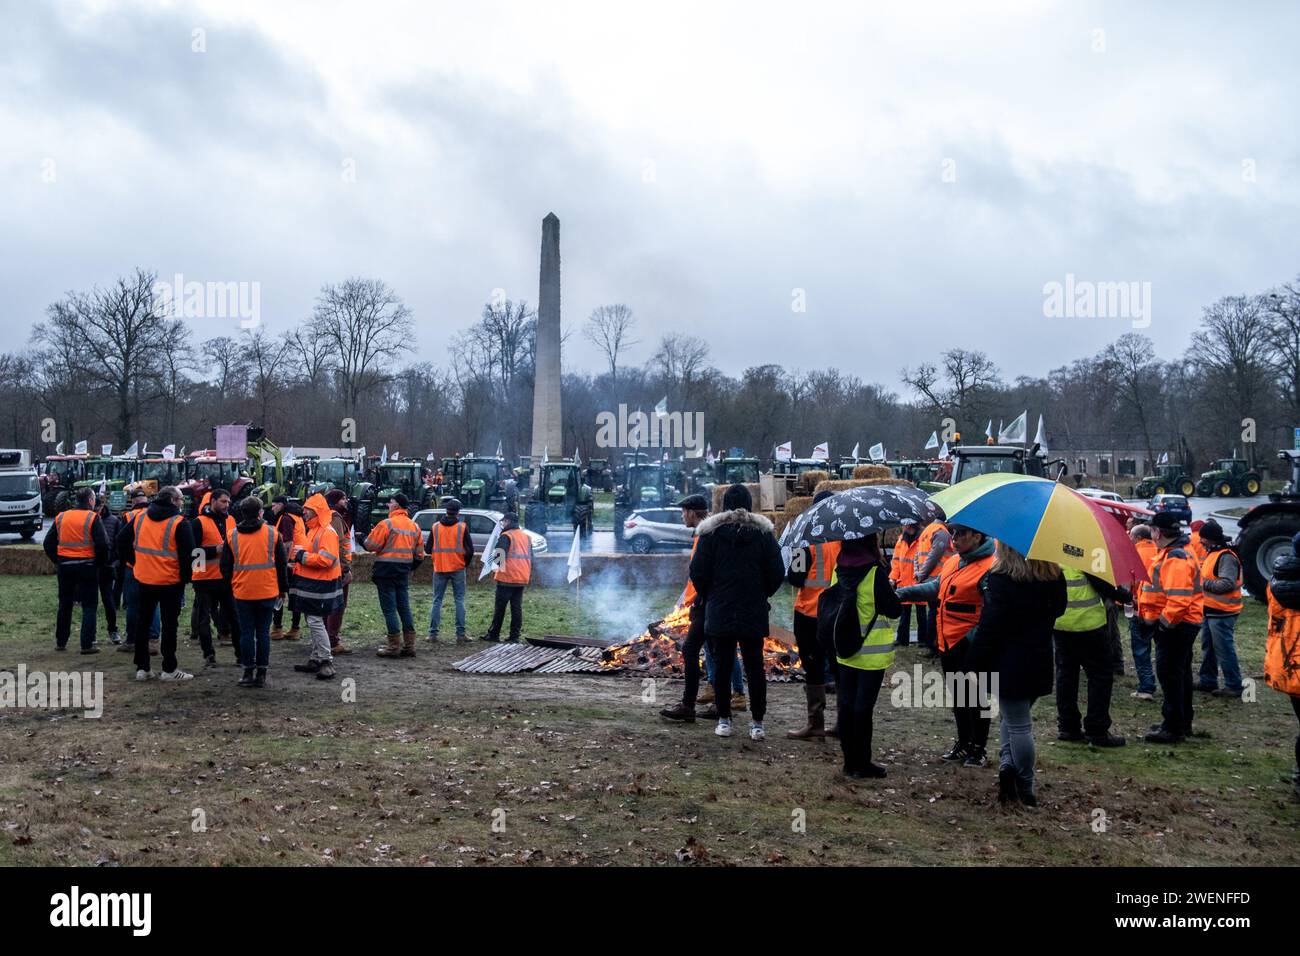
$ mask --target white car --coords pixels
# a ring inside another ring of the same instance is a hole
[[[1119,494],[1101,489],[1093,488],[1081,488],[1077,490],[1079,494],[1093,498],[1109,501],[1123,502],[1124,500]]]
[[[467,525],[477,552],[480,558],[494,527],[504,516],[502,512],[484,509],[462,508],[458,514]],[[435,523],[445,514],[445,509],[425,509],[417,512],[412,519],[422,531],[427,534]],[[548,549],[546,537],[523,528],[529,536],[534,554],[545,553]]]

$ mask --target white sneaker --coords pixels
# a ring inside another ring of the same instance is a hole
[[[155,675],[151,671],[147,671],[142,669],[137,669],[135,676],[136,680],[141,682],[153,679]]]
[[[750,736],[753,741],[761,741],[765,739],[765,733],[762,723],[755,722],[751,724],[750,731]]]
[[[192,680],[194,675],[178,668],[171,672],[161,672],[158,678],[162,681],[185,681]]]
[[[732,726],[730,720],[720,719],[717,724],[714,731],[715,735],[722,737],[730,737],[732,734]]]

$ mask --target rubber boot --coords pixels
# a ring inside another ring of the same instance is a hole
[[[398,657],[401,653],[401,635],[397,633],[389,633],[386,638],[387,642],[385,646],[381,646],[377,651],[377,656],[384,657]]]
[[[300,639],[299,628],[295,627],[284,633],[284,640],[293,641],[297,641]]]
[[[274,641],[284,640],[284,632],[280,626],[273,626],[270,632],[270,639]]]
[[[825,686],[806,684],[804,688],[807,706],[807,725],[800,730],[787,732],[786,737],[792,739],[803,739],[822,738],[826,737],[825,724],[825,711],[826,701]]]
[[[401,657],[416,657],[416,632],[413,630],[403,631],[402,640],[402,646],[400,652]]]

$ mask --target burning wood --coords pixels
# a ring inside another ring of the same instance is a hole
[[[603,652],[601,666],[610,670],[624,670],[656,676],[682,676],[684,671],[681,649],[689,629],[689,608],[679,605],[667,616],[650,624],[645,630],[628,641],[608,648]],[[764,642],[764,662],[768,681],[802,680],[804,676],[791,632],[774,626]]]

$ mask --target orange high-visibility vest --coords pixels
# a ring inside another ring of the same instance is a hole
[[[277,597],[279,593],[279,583],[276,570],[276,550],[278,535],[273,527],[264,523],[254,532],[241,533],[237,529],[230,532],[229,543],[233,563],[232,590],[235,598],[239,600],[264,600]]]
[[[345,572],[349,571],[352,558],[353,546],[351,529],[346,527],[346,521],[336,512],[331,518],[331,526],[336,518],[345,526],[342,530],[335,528],[340,544],[340,556],[343,568]]]
[[[464,542],[467,529],[464,522],[458,521],[452,526],[439,521],[433,525],[431,537],[431,551],[435,573],[449,573],[465,568]]]
[[[526,585],[530,582],[532,563],[531,542],[526,532],[521,529],[516,528],[503,532],[502,536],[507,538],[510,543],[503,566],[496,572],[497,583],[517,585]]]
[[[412,564],[417,560],[421,539],[420,530],[409,518],[404,510],[399,509],[392,512],[389,517],[377,524],[368,536],[365,542],[366,549],[375,553],[374,561]]]
[[[1203,562],[1207,556],[1208,552],[1206,547],[1201,540],[1199,531],[1191,531],[1189,534],[1188,549],[1198,562]]]
[[[288,513],[294,525],[294,529],[293,546],[295,550],[300,547],[307,548],[307,532],[305,520],[301,516],[294,514]]]
[[[1223,614],[1237,614],[1243,610],[1241,565],[1239,557],[1234,591],[1224,594],[1215,594],[1204,590],[1204,609],[1217,611]],[[1216,570],[1219,558],[1225,554],[1231,554],[1237,559],[1236,553],[1227,547],[1208,554],[1201,566],[1201,582],[1218,576]]]
[[[836,541],[813,545],[805,551],[811,556],[805,585],[797,591],[794,606],[795,611],[809,617],[816,617],[818,612],[818,604],[821,594],[830,584],[842,543]]]
[[[1134,597],[1135,610],[1141,619],[1150,623],[1155,622],[1159,616],[1159,609],[1151,600],[1147,593],[1146,582],[1142,582],[1142,586],[1138,588]],[[1139,539],[1134,545],[1149,575],[1158,553],[1158,549],[1153,541],[1149,539]]]
[[[688,558],[688,578],[684,589],[677,603],[677,607],[684,606],[689,607],[693,605],[697,596],[697,592],[689,576],[689,569],[690,561]],[[690,555],[690,559],[693,559],[698,541],[698,536],[693,536],[691,546]]]
[[[135,559],[134,576],[140,583],[152,585],[165,585],[181,583],[179,561],[175,547],[175,528],[183,518],[180,514],[161,521],[150,519],[146,513],[134,523],[135,540],[134,545]]]
[[[962,557],[954,552],[944,560],[940,573],[939,602],[936,623],[937,640],[940,651],[947,651],[965,638],[967,633],[978,623],[982,609],[982,597],[978,585],[993,563],[993,555],[989,555],[959,566]]]
[[[1264,681],[1276,690],[1294,697],[1300,697],[1300,612],[1284,607],[1274,597],[1270,586],[1267,590],[1268,622],[1264,668]]]
[[[135,523],[139,516],[145,512],[146,508],[137,508],[126,512],[124,520],[128,526],[132,527],[134,534],[134,529]],[[127,562],[127,566],[133,568],[135,562],[133,557],[132,560]]]
[[[97,517],[96,511],[80,509],[70,509],[57,515],[55,522],[58,544],[57,552],[59,557],[69,559],[93,559],[95,555],[92,531],[94,522]]]
[[[1204,617],[1204,598],[1199,564],[1189,551],[1171,544],[1158,554],[1151,568],[1151,582],[1143,584],[1143,591],[1152,608],[1158,612],[1156,621],[1170,627],[1186,624],[1201,624]]]
[[[195,570],[192,575],[192,581],[205,581],[220,580],[220,554],[223,547],[223,539],[214,517],[210,515],[201,515],[198,520],[201,528],[201,538],[196,547],[217,547],[217,555],[213,558],[205,558],[202,570]],[[225,521],[226,541],[235,529],[234,519],[227,514]]]
[[[297,565],[296,572],[297,576],[323,581],[328,581],[341,577],[342,572],[338,552],[338,536],[327,520],[307,538],[305,545],[306,554],[302,562]]]
[[[915,548],[912,553],[914,554],[914,573],[919,574],[920,570],[928,561],[934,546],[933,541],[935,533],[948,530],[942,522],[934,521],[925,527],[918,537]],[[936,567],[941,568],[943,563],[942,559]],[[925,583],[918,578],[916,583]]]
[[[907,587],[918,583],[916,576],[917,566],[916,557],[919,552],[920,535],[912,543],[900,536],[894,546],[889,578],[896,588]],[[901,602],[907,604],[925,604],[923,601],[910,600]]]

